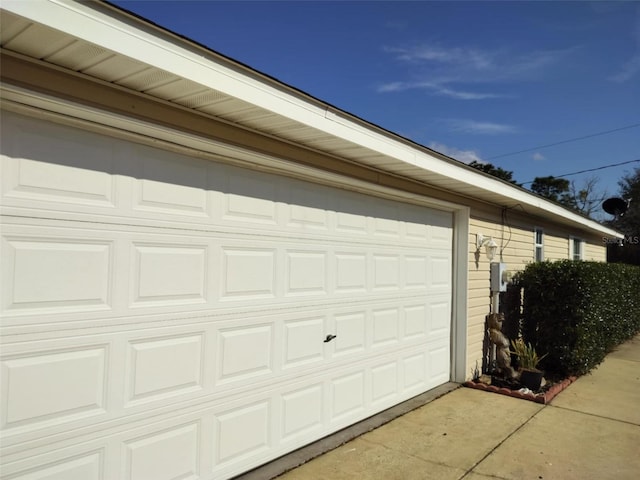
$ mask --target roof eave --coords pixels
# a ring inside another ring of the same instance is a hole
[[[471,168],[455,160],[363,120],[207,48],[105,2],[82,3],[69,0],[48,0],[43,2],[4,2],[2,8],[34,22],[64,33],[69,36],[110,51],[119,56],[139,62],[174,76],[194,82],[212,91],[243,102],[313,133],[316,137],[328,139],[335,150],[349,149],[353,152],[350,160],[459,194],[508,208],[519,205],[530,214],[553,219],[557,222],[611,237],[622,238],[622,234],[523,189]],[[265,129],[273,123],[273,118],[264,120]],[[370,159],[373,153],[377,156],[376,162]],[[252,126],[261,125],[258,119]]]

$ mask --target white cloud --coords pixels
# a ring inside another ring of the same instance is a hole
[[[471,47],[447,47],[431,44],[423,44],[406,48],[386,47],[384,51],[394,56],[396,60],[408,66],[407,74],[415,79],[408,81],[397,81],[381,86],[377,91],[382,92],[400,91],[410,89],[427,89],[433,94],[464,100],[476,100],[511,97],[508,93],[484,92],[462,87],[472,85],[477,86],[481,84],[511,83],[536,80],[571,54],[576,48],[557,50],[542,50],[519,53],[515,53],[506,48],[489,50]]]
[[[393,82],[385,84],[382,85],[378,87],[377,91],[382,93],[387,92],[391,92],[405,90],[412,87],[409,87],[405,82],[401,82],[397,81],[399,82]]]
[[[453,158],[462,162],[468,164],[474,161],[481,163],[485,163],[474,150],[461,150],[454,147],[449,147],[443,144],[436,142],[432,142],[429,144],[429,148],[443,154]]]
[[[421,63],[431,61],[452,64],[469,64],[478,69],[483,69],[491,67],[495,53],[478,49],[457,47],[453,48],[446,48],[434,45],[420,45],[408,49],[400,48],[385,48],[385,51],[397,54],[397,58],[403,61]]]
[[[482,122],[465,119],[449,119],[445,122],[449,124],[452,131],[475,134],[492,135],[513,133],[517,132],[517,128],[511,125],[501,124],[489,122]]]
[[[445,96],[457,99],[468,100],[479,100],[493,98],[499,98],[510,97],[511,95],[481,92],[474,92],[458,90],[449,87],[445,87],[436,83],[424,82],[405,82],[398,81],[380,85],[377,90],[380,93],[403,91],[413,89],[418,89],[431,90],[435,95]]]
[[[640,71],[640,3],[636,10],[635,19],[631,36],[635,42],[635,53],[623,64],[618,73],[608,77],[609,80],[618,83],[623,83],[635,77]]]
[[[398,20],[390,20],[385,23],[385,28],[402,31],[406,29],[409,25],[410,24],[406,21]]]
[[[472,92],[455,90],[450,88],[437,88],[436,93],[443,96],[448,96],[452,98],[460,99],[465,100],[478,100],[492,98],[499,98],[510,97],[511,95],[488,93]]]
[[[545,157],[541,154],[539,152],[535,152],[532,156],[531,158],[536,161],[541,161],[545,159]]]
[[[634,56],[628,61],[623,65],[621,71],[615,75],[609,77],[609,80],[619,83],[622,83],[634,77],[640,70],[640,53]]]
[[[505,48],[493,50],[484,50],[475,48],[453,47],[448,48],[429,45],[420,45],[408,48],[384,48],[386,52],[394,54],[397,60],[413,64],[426,65],[447,79],[471,82],[492,81],[514,81],[528,78],[531,74],[554,65],[577,49],[571,48],[556,50],[540,50],[521,53],[513,53]],[[477,76],[465,79],[462,75],[472,72]]]

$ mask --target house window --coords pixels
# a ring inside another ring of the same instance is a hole
[[[570,258],[573,260],[583,260],[583,255],[584,241],[580,239],[571,237],[570,242]]]
[[[544,261],[544,233],[542,228],[534,228],[535,261],[540,262]]]

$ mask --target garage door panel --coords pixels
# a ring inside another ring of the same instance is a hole
[[[335,277],[336,293],[348,294],[359,293],[365,293],[368,289],[367,266],[367,254],[356,252],[337,252],[334,257],[335,259],[335,268],[334,266]]]
[[[423,339],[426,337],[428,330],[428,320],[427,316],[428,306],[423,302],[413,304],[409,304],[404,307],[404,316],[403,335],[405,340],[418,340]]]
[[[392,359],[371,368],[371,401],[372,405],[385,405],[389,402],[394,400],[398,396],[399,388],[399,367],[397,359]]]
[[[433,288],[440,288],[448,290],[451,288],[452,271],[451,268],[451,255],[435,254],[430,257],[430,279],[429,286]]]
[[[436,385],[449,381],[450,357],[450,347],[448,341],[443,341],[438,344],[433,344],[429,349],[428,354],[427,352],[429,363],[429,376]]]
[[[277,249],[222,246],[222,280],[220,296],[221,301],[232,300],[241,300],[245,301],[276,297],[276,275]]]
[[[316,364],[325,361],[327,357],[325,343],[319,340],[325,338],[326,326],[326,316],[316,316],[308,318],[297,318],[292,320],[284,321],[284,331],[283,340],[284,344],[282,348],[283,355],[282,364],[282,369],[288,369],[310,364]]]
[[[2,405],[2,429],[6,431],[25,432],[53,425],[59,425],[88,417],[102,416],[107,410],[106,394],[108,369],[108,345],[102,345],[82,349],[50,351],[24,355],[16,355],[2,359],[3,400]]]
[[[268,313],[247,318],[243,316],[221,322],[212,317],[209,322],[188,326],[166,327],[125,332],[114,326],[111,333],[90,337],[77,337],[76,342],[124,342],[128,358],[125,370],[127,392],[122,401],[127,410],[140,405],[160,404],[183,397],[191,398],[195,395],[209,395],[216,391],[222,394],[228,389],[258,384],[291,375],[298,376],[313,372],[320,364],[325,368],[343,368],[355,360],[365,362],[382,354],[396,354],[410,347],[424,345],[426,332],[430,325],[428,316],[419,314],[428,311],[429,303],[416,303],[416,299],[407,299],[401,308],[391,302],[347,308],[341,307],[326,310],[322,315],[292,312],[275,316]],[[412,314],[419,327],[409,330],[401,323]],[[324,339],[329,332],[338,336],[326,344]],[[69,343],[73,337],[62,332],[58,335]],[[217,383],[215,388],[205,382],[215,377]],[[448,335],[446,331],[440,336],[446,344]],[[50,345],[59,344],[59,340],[51,339]],[[157,335],[163,330],[168,330],[168,335]],[[114,388],[120,382],[114,380]]]
[[[430,235],[430,226],[426,224],[418,221],[421,219],[416,219],[416,222],[411,221],[412,219],[405,222],[405,226],[406,238],[411,241],[418,242],[425,244],[428,244],[429,239]]]
[[[183,216],[190,216],[211,217],[210,195],[207,180],[209,170],[207,162],[194,160],[187,157],[142,146],[137,146],[131,153],[135,159],[137,167],[135,174],[133,202],[132,207],[134,211],[144,211]]]
[[[396,307],[392,308],[385,308],[373,309],[371,313],[371,343],[372,349],[379,349],[397,343],[400,339],[400,309]]]
[[[64,204],[89,205],[111,208],[115,207],[116,195],[115,179],[109,173],[63,165],[59,165],[28,159],[12,159],[5,169],[7,186],[5,192],[6,197],[20,199],[24,203],[38,204],[42,202],[52,202]]]
[[[2,132],[23,132],[2,145],[3,204],[2,255],[3,371],[2,422],[5,427],[2,451],[13,475],[26,478],[155,478],[229,478],[434,387],[449,380],[450,362],[453,216],[448,212],[200,159],[8,114]],[[38,460],[27,466],[23,461],[30,456]]]
[[[448,246],[450,247],[452,242],[452,235],[451,228],[447,227],[441,227],[432,229],[429,236],[428,244],[433,248],[444,249]]]
[[[385,290],[397,290],[402,288],[401,273],[401,256],[397,255],[381,254],[373,254],[372,262],[374,274],[373,289],[374,291]]]
[[[147,417],[153,409],[166,409],[173,405],[211,396],[213,392],[214,363],[206,337],[211,335],[194,326],[165,329],[164,336],[158,336],[160,329],[87,336],[81,331],[67,334],[63,343],[60,339],[42,340],[4,347],[2,360],[2,449],[15,449],[24,442],[49,444],[45,435],[65,435],[69,432],[90,432],[129,423],[131,418]]]
[[[7,200],[14,199],[21,204],[44,206],[51,202],[66,205],[72,205],[85,211],[91,211],[87,206],[111,209],[116,207],[116,186],[118,179],[114,175],[118,170],[117,160],[113,153],[112,142],[98,135],[79,131],[43,122],[34,122],[14,114],[3,112],[2,133],[2,149],[3,197]]]
[[[428,374],[428,358],[426,352],[422,351],[404,357],[401,361],[402,383],[402,392],[411,394],[413,392],[420,391],[427,382]]]
[[[404,289],[424,289],[428,284],[428,277],[429,273],[428,271],[429,257],[424,255],[417,255],[414,254],[410,255],[406,255],[404,261],[404,270],[405,278]]]
[[[374,218],[374,235],[388,239],[395,239],[400,240],[402,236],[402,231],[400,222],[392,218]],[[382,214],[387,213],[392,214],[396,212],[384,212],[383,210]]]
[[[286,451],[293,438],[297,438],[297,445],[301,445],[323,436],[328,431],[339,429],[369,416],[368,409],[375,405],[377,409],[382,410],[414,396],[418,392],[438,385],[425,381],[428,374],[428,357],[419,349],[414,349],[406,353],[400,361],[395,356],[380,357],[372,366],[354,366],[326,372],[323,381],[302,387],[284,388],[281,392],[276,394],[276,404],[282,404],[281,423],[275,434],[273,451]],[[406,376],[409,385],[405,388],[401,382]],[[304,410],[295,409],[296,402]],[[244,403],[250,410],[253,405]],[[292,430],[297,432],[293,435],[287,433]],[[258,449],[254,454],[261,455]],[[218,472],[227,471],[214,469]],[[219,468],[227,466],[222,464]]]
[[[40,311],[45,314],[68,311],[99,310],[108,310],[112,308],[111,284],[110,279],[112,269],[113,243],[108,241],[82,240],[71,238],[61,238],[3,235],[2,244],[2,259],[5,266],[3,311],[28,313]]]
[[[331,380],[330,389],[331,395],[330,410],[331,422],[336,423],[343,422],[350,417],[357,417],[365,408],[365,371],[357,371],[333,379]]]
[[[434,338],[448,337],[450,333],[450,328],[451,308],[450,303],[447,298],[443,297],[438,298],[434,298],[429,302],[428,307],[427,319],[428,325],[428,334],[430,338]]]
[[[282,412],[281,421],[282,443],[298,441],[312,435],[321,433],[325,416],[324,387],[322,383],[317,383],[283,393],[281,397]]]
[[[379,355],[374,362],[363,361],[325,370],[310,383],[301,375],[280,384],[264,383],[239,391],[233,396],[214,398],[205,402],[174,403],[180,409],[144,409],[149,413],[139,413],[130,420],[103,423],[101,427],[87,424],[87,428],[64,432],[53,437],[56,441],[38,442],[39,436],[32,437],[31,443],[40,443],[37,449],[44,458],[61,446],[74,449],[107,438],[121,447],[110,450],[105,461],[124,472],[120,478],[141,478],[158,466],[151,463],[155,454],[157,463],[171,462],[163,471],[197,472],[198,465],[211,465],[213,478],[223,478],[243,471],[247,462],[257,464],[302,444],[312,441],[370,415],[370,408],[384,409],[436,385],[427,378],[428,360],[423,348],[419,346],[405,351],[399,360],[396,354]],[[193,448],[197,452],[199,464],[193,462]]]
[[[104,480],[104,450],[92,452],[83,455],[70,457],[47,464],[30,468],[20,471],[9,479],[14,480]],[[11,471],[3,468],[3,472],[8,474]]]
[[[428,244],[436,248],[447,249],[451,250],[451,244],[453,236],[453,217],[448,213],[433,209],[428,212],[428,217],[425,223],[429,223],[429,229]]]
[[[263,323],[247,326],[240,326],[236,328],[228,328],[219,331],[217,345],[218,349],[216,383],[221,384],[233,382],[245,382],[251,378],[268,375],[274,372],[276,368],[274,364],[274,323]]]
[[[33,181],[33,188],[49,188],[54,196],[36,204],[11,193],[13,183],[4,181],[4,204],[70,212],[100,213],[100,221],[114,221],[126,217],[137,220],[178,221],[184,224],[244,226],[255,228],[257,224],[267,231],[277,232],[284,228],[291,234],[325,231],[330,235],[350,241],[355,232],[363,239],[369,234],[383,242],[392,237],[422,247],[426,244],[439,248],[450,247],[452,222],[450,214],[412,205],[399,206],[391,201],[371,197],[226,165],[221,165],[175,153],[100,136],[65,126],[54,126],[42,121],[29,119],[7,112],[3,127],[8,132],[3,137],[3,178],[16,178],[19,162],[33,162],[26,170],[41,178]],[[11,134],[15,122],[29,125],[30,130],[53,132],[45,139],[21,142]],[[66,148],[42,148],[50,137],[66,143]],[[102,198],[109,208],[97,208],[86,195]],[[55,176],[45,173],[46,168],[59,168]],[[36,150],[24,151],[23,145],[39,145]],[[52,186],[57,179],[74,184]],[[79,200],[57,199],[59,195],[71,198],[78,196]]]
[[[209,274],[207,261],[209,245],[188,245],[141,242],[133,242],[132,247],[133,267],[130,300],[132,308],[155,305],[159,306],[174,305],[185,305],[195,303],[206,304],[210,289],[208,283]]]
[[[138,426],[120,431],[111,431],[108,439],[103,436],[94,440],[83,436],[78,443],[60,448],[60,444],[48,444],[46,448],[39,450],[37,457],[16,460],[3,464],[3,472],[7,479],[36,480],[48,479],[63,480],[123,479],[136,480],[188,478],[200,478],[200,474],[204,473],[204,460],[208,460],[210,469],[210,455],[206,452],[212,443],[208,435],[211,413],[207,412],[202,419],[192,414],[165,419],[162,424],[152,423],[143,427]]]
[[[280,179],[272,175],[265,174],[257,175],[238,169],[228,167],[219,169],[217,174],[213,175],[210,186],[214,192],[221,192],[220,196],[216,195],[214,199],[224,204],[223,218],[227,220],[235,220],[241,222],[262,223],[275,225],[278,221],[277,208],[277,203]]]
[[[321,250],[315,250],[287,249],[285,252],[286,275],[285,282],[285,296],[316,295],[325,295],[329,293],[328,276],[329,273],[328,268],[329,256],[328,252]]]
[[[367,321],[367,312],[365,308],[362,309],[336,313],[334,316],[334,330],[337,338],[333,341],[333,356],[336,358],[347,355],[356,355],[365,351],[367,347],[367,331],[366,327]]]
[[[336,232],[342,233],[346,236],[356,235],[361,238],[368,234],[371,215],[370,216],[371,209],[369,199],[366,197],[348,192],[341,192],[336,195],[332,195],[333,203],[333,209],[336,213],[335,224]]]
[[[238,406],[216,414],[214,441],[214,460],[217,465],[223,466],[229,463],[236,463],[250,457],[258,455],[271,447],[271,439],[270,428],[272,420],[272,403],[269,398],[252,404]]]
[[[288,216],[286,225],[296,230],[301,229],[311,229],[328,231],[330,227],[328,190],[322,187],[318,186],[311,188],[304,184],[296,181],[289,189],[289,198],[287,210]]]
[[[157,431],[124,442],[123,474],[120,478],[128,480],[143,480],[152,479],[156,480],[193,479],[199,478],[200,468],[199,459],[202,448],[201,441],[200,422],[196,421],[161,431]]]
[[[155,338],[148,338],[132,340],[127,343],[127,364],[125,374],[126,379],[125,408],[142,403],[147,403],[173,396],[204,390],[205,334],[201,333]]]

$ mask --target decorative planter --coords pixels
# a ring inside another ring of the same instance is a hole
[[[540,388],[544,372],[537,370],[521,370],[520,383],[525,387],[535,392],[539,390]]]
[[[558,394],[566,388],[578,378],[576,377],[570,377],[562,381],[554,384],[544,392],[538,393],[523,393],[517,390],[510,390],[508,395],[512,397],[543,404],[547,404]],[[470,380],[465,382],[463,385],[470,388],[504,395],[504,388],[500,388],[496,386]]]

